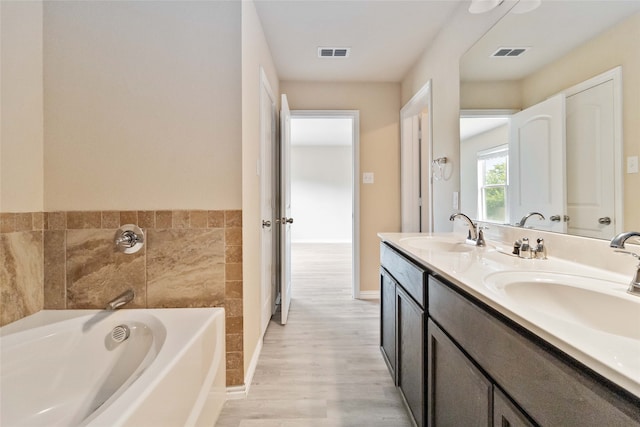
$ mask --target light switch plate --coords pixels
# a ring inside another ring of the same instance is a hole
[[[374,173],[372,172],[365,172],[364,171],[362,180],[363,184],[373,184],[374,182]]]
[[[637,173],[639,172],[638,157],[639,156],[631,156],[627,157],[627,172],[628,174]]]

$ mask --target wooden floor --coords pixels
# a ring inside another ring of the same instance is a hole
[[[287,325],[282,327],[274,316],[265,335],[263,348],[247,399],[227,401],[217,422],[216,427],[295,427],[306,426],[400,427],[412,425],[379,351],[379,300],[352,300],[351,295],[351,246],[346,244],[296,244],[292,254],[293,296]]]

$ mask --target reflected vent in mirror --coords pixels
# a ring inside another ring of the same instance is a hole
[[[318,50],[318,57],[323,58],[346,58],[350,56],[350,48],[340,47],[319,47]]]
[[[495,51],[490,57],[496,57],[500,58],[507,57],[517,57],[522,55],[530,49],[529,47],[519,47],[511,48],[501,47]]]

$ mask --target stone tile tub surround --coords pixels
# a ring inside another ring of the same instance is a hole
[[[108,211],[52,212],[42,214],[42,226],[40,232],[40,252],[32,251],[41,261],[40,276],[28,285],[42,296],[36,308],[15,313],[4,324],[45,308],[54,309],[103,308],[107,301],[126,289],[133,288],[137,296],[128,308],[188,307],[224,307],[226,312],[227,385],[242,385],[244,378],[243,368],[242,315],[242,214],[240,210],[212,211],[197,210],[161,211]],[[139,253],[127,255],[117,252],[113,244],[113,237],[118,226],[129,223],[137,224],[144,229],[146,244]],[[14,285],[6,294],[13,295],[22,301],[24,292],[16,294]],[[3,286],[3,314],[7,305]],[[26,258],[19,253],[16,258]]]
[[[43,232],[45,215],[41,212],[28,212],[24,213],[0,213],[0,326],[7,324],[40,311],[44,304],[43,277]]]

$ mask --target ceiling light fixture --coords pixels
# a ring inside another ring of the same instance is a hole
[[[469,12],[473,14],[480,14],[488,12],[494,9],[503,3],[504,0],[471,0],[471,3],[469,7]]]

